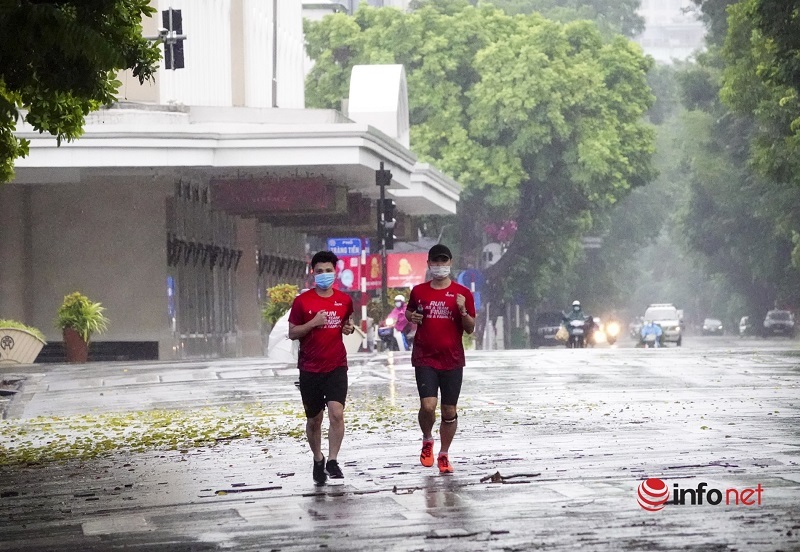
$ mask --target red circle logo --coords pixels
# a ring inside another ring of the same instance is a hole
[[[669,497],[669,489],[666,483],[660,479],[654,478],[645,480],[638,486],[637,500],[640,506],[647,511],[654,512],[663,509]]]

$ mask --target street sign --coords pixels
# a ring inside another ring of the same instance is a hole
[[[603,241],[603,237],[581,237],[582,247],[585,249],[598,249],[602,247]]]
[[[360,238],[329,238],[327,241],[328,249],[336,255],[339,256],[357,256],[361,255],[362,246],[362,242]]]

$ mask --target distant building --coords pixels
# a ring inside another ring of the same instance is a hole
[[[302,5],[296,0],[149,0],[157,15],[142,22],[146,34],[154,37],[163,26],[187,38],[171,46],[170,59],[181,61],[173,71],[163,59],[154,82],[141,85],[128,71],[120,74],[119,103],[88,115],[82,138],[59,145],[55,138],[19,122],[16,135],[30,140],[30,155],[17,160],[15,180],[0,186],[0,315],[41,328],[53,348],[62,338],[51,323],[64,295],[78,290],[103,304],[112,323],[107,332],[93,340],[112,358],[151,358],[169,359],[203,357],[257,356],[263,354],[267,327],[260,316],[266,289],[280,283],[306,284],[308,242],[330,238],[377,238],[377,171],[382,165],[393,174],[385,195],[396,202],[398,239],[416,239],[410,216],[454,215],[461,188],[454,180],[422,161],[409,148],[408,89],[403,65],[355,66],[347,99],[348,116],[331,109],[305,109]]]
[[[704,48],[704,39],[705,29],[703,23],[698,19],[695,5],[689,0],[642,0],[639,12],[646,20],[646,30],[635,39],[643,48],[646,53],[654,57],[659,63],[670,63],[675,60],[685,60]]]
[[[356,10],[361,3],[365,1],[368,5],[376,7],[392,7],[406,10],[410,4],[410,0],[337,0],[337,3],[343,4],[351,14]]]

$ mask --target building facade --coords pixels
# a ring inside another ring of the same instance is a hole
[[[0,187],[0,317],[16,319],[40,328],[51,342],[61,341],[52,321],[64,295],[77,290],[104,304],[111,322],[107,333],[94,339],[123,350],[129,343],[147,344],[162,359],[261,355],[265,349],[265,328],[260,315],[266,287],[279,283],[303,283],[307,263],[306,237],[373,236],[377,225],[375,172],[383,162],[393,175],[388,194],[407,215],[455,213],[460,187],[431,166],[419,162],[408,146],[408,121],[405,76],[401,66],[359,68],[389,76],[366,92],[356,83],[349,96],[356,110],[348,117],[333,110],[304,110],[301,3],[291,0],[176,0],[153,2],[159,16],[145,23],[147,33],[157,34],[169,15],[182,23],[184,69],[161,68],[154,84],[142,85],[123,73],[119,104],[89,115],[83,138],[63,145],[23,124],[17,132],[31,141],[30,155],[17,163],[15,180]],[[364,104],[370,94],[388,94],[389,101]]]
[[[675,60],[687,60],[704,47],[704,38],[705,30],[703,24],[697,17],[696,8],[691,0],[642,0],[639,12],[645,19],[646,23],[645,31],[635,39],[641,46],[645,52],[661,63],[671,63]]]

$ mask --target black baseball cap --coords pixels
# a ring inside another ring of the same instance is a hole
[[[428,256],[428,260],[431,261],[435,260],[440,257],[446,257],[447,261],[452,259],[452,254],[448,247],[442,244],[435,244],[429,251]]]

